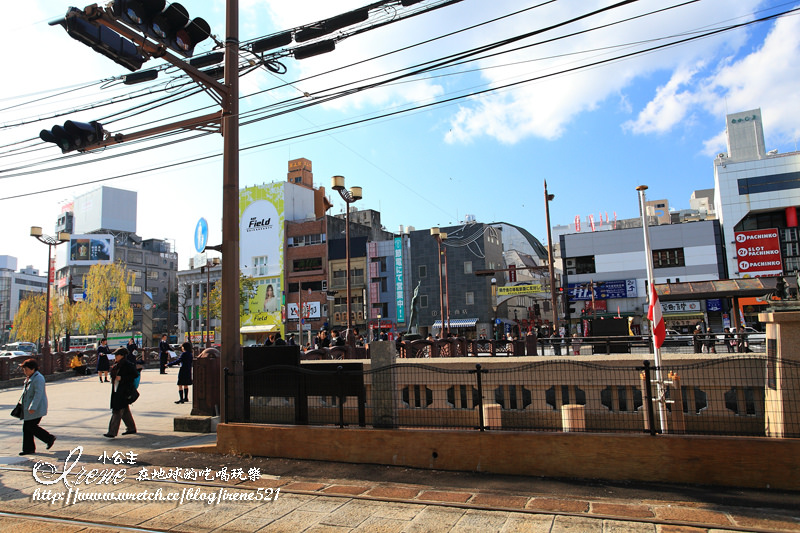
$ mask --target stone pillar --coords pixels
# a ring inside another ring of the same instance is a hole
[[[369,344],[372,382],[370,402],[372,407],[372,425],[376,428],[392,428],[397,427],[397,412],[398,395],[393,370],[375,371],[394,364],[396,359],[396,350],[395,343],[391,341],[376,341]]]
[[[800,367],[796,364],[785,364],[785,361],[800,362],[800,311],[759,313],[759,320],[766,325],[766,342],[767,362],[764,399],[765,409],[765,433],[767,437],[786,438],[800,438],[800,388],[798,384],[800,377]]]
[[[579,404],[569,404],[561,406],[562,422],[562,429],[564,432],[579,431],[586,431],[585,410],[584,406]]]

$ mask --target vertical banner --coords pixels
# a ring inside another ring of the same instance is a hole
[[[396,308],[396,323],[405,323],[404,281],[403,251],[402,246],[403,238],[400,236],[394,238],[394,252],[395,274]]]
[[[281,304],[284,287],[284,183],[275,183],[241,189],[240,194],[240,271],[246,277],[252,278],[256,283],[257,290],[246,303],[241,316],[241,326],[275,325],[274,331],[284,333],[281,315]]]

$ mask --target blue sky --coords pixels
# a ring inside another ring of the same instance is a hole
[[[523,226],[546,243],[542,181],[556,197],[551,206],[552,224],[569,224],[579,215],[606,213],[623,218],[637,217],[636,185],[648,184],[648,199],[667,198],[673,208],[688,208],[692,190],[713,187],[713,156],[724,150],[724,114],[761,107],[768,149],[794,152],[799,133],[800,18],[795,15],[600,66],[583,69],[388,118],[292,140],[291,136],[565,70],[666,42],[634,43],[738,23],[798,6],[780,2],[703,0],[613,27],[507,53],[352,95],[241,128],[241,148],[278,141],[241,152],[240,186],[285,180],[289,158],[312,159],[316,184],[330,188],[330,176],[344,174],[348,185],[363,186],[364,198],[357,206],[380,210],[386,229],[455,224],[471,213],[481,222],[504,221]],[[222,137],[215,135],[107,160],[102,159],[156,142],[122,146],[62,159],[56,146],[39,143],[35,152],[11,153],[11,144],[70,119],[88,121],[163,95],[165,76],[146,86],[93,88],[64,93],[64,88],[127,74],[126,70],[45,23],[64,14],[68,5],[56,0],[28,0],[26,8],[0,21],[0,35],[6,51],[24,45],[26,54],[7,54],[5,84],[0,89],[0,178],[4,178],[0,202],[0,223],[5,230],[1,253],[19,257],[19,265],[45,269],[46,250],[27,235],[32,224],[51,232],[62,203],[97,186],[78,184],[128,173],[135,174],[103,183],[138,192],[138,232],[142,237],[174,239],[182,269],[188,265],[194,228],[200,216],[209,220],[212,244],[221,240],[221,157],[153,172],[148,169],[221,152]],[[532,2],[464,0],[458,4],[340,41],[333,53],[302,61],[282,59],[288,73],[278,76],[261,68],[241,78],[241,113],[308,93],[319,94],[326,89],[511,37],[614,4],[603,0],[560,0],[457,35],[314,78],[308,77],[536,5]],[[320,20],[363,5],[364,1],[282,0],[240,0],[241,41]],[[172,115],[195,116],[213,102],[203,94],[109,124],[111,133],[137,131],[145,123]],[[517,44],[558,36],[662,9],[673,3],[641,0]],[[207,18],[215,34],[224,39],[224,0],[183,1],[193,15]],[[78,107],[125,95],[144,87],[153,95],[80,112]],[[35,173],[14,177],[15,168],[44,160]],[[76,162],[91,164],[42,172],[53,165]],[[30,193],[63,185],[76,186],[42,194]],[[333,213],[344,209],[336,195]],[[151,59],[144,68],[161,64]]]

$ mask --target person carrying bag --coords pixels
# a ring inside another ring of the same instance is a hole
[[[45,388],[45,378],[38,370],[38,362],[34,359],[27,359],[20,365],[26,377],[22,394],[18,406],[19,412],[15,415],[23,420],[23,441],[22,450],[18,455],[28,455],[36,452],[34,436],[45,443],[48,450],[53,446],[56,438],[39,425],[41,418],[47,414],[48,403]],[[12,412],[13,416],[17,410],[16,406]]]

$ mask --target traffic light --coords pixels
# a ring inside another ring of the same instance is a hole
[[[89,46],[94,50],[108,57],[117,63],[132,71],[138,70],[147,59],[139,50],[133,42],[123,37],[108,27],[86,20],[83,11],[74,7],[70,7],[64,18],[50,22],[49,25],[60,25],[65,28],[69,36]]]
[[[203,19],[198,17],[190,20],[188,11],[179,3],[167,4],[166,0],[115,0],[112,12],[113,16],[122,22],[137,29],[151,37],[173,51],[185,57],[191,57],[197,44],[209,37],[211,32],[210,25]]]
[[[776,286],[774,294],[777,298],[782,300],[784,299],[788,299],[788,294],[786,282],[782,276],[778,276],[776,280]]]
[[[103,138],[103,132],[102,125],[94,120],[88,123],[78,122],[67,120],[63,126],[56,125],[50,130],[41,130],[40,137],[43,141],[54,143],[60,147],[63,153],[67,153],[75,150],[83,150],[89,147]]]

